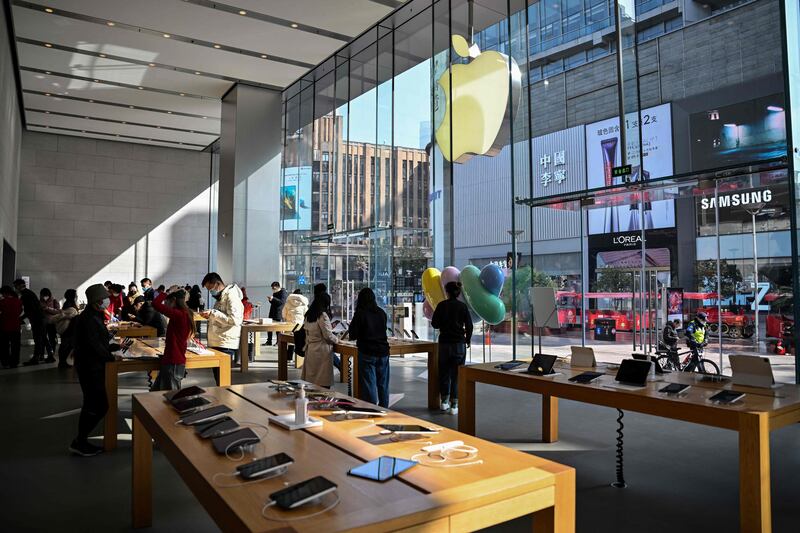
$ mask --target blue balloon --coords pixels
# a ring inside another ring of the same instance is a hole
[[[484,288],[495,296],[499,296],[504,285],[505,277],[500,267],[494,264],[487,264],[481,271],[479,277],[481,284]]]

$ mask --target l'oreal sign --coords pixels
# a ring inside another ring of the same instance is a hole
[[[613,237],[612,242],[615,246],[628,247],[642,244],[642,238],[640,234],[636,235],[618,235]]]
[[[703,198],[701,201],[701,209],[705,210],[709,209],[713,209],[718,205],[719,208],[742,207],[763,203],[768,203],[772,201],[773,195],[770,189],[764,190],[752,191],[723,195],[716,198]]]

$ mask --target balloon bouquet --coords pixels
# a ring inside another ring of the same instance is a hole
[[[425,299],[423,306],[423,315],[430,320],[437,305],[446,298],[443,286],[450,282],[462,282],[462,293],[460,298],[467,304],[474,322],[484,321],[492,326],[498,324],[505,319],[506,308],[500,297],[505,279],[502,270],[496,264],[488,264],[480,270],[473,265],[468,265],[461,271],[453,266],[449,266],[441,271],[432,267],[425,270],[422,276],[422,286]]]

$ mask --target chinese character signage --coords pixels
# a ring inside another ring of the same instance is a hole
[[[534,187],[533,196],[538,197],[552,196],[569,192],[573,192],[585,188],[585,164],[584,135],[582,127],[576,127],[533,138]]]

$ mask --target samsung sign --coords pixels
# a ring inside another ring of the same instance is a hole
[[[745,192],[709,198],[703,198],[701,201],[701,209],[706,210],[715,208],[718,200],[719,208],[739,207],[740,206],[744,207],[764,203],[768,203],[772,201],[773,195],[771,190],[767,189],[766,190]]]

